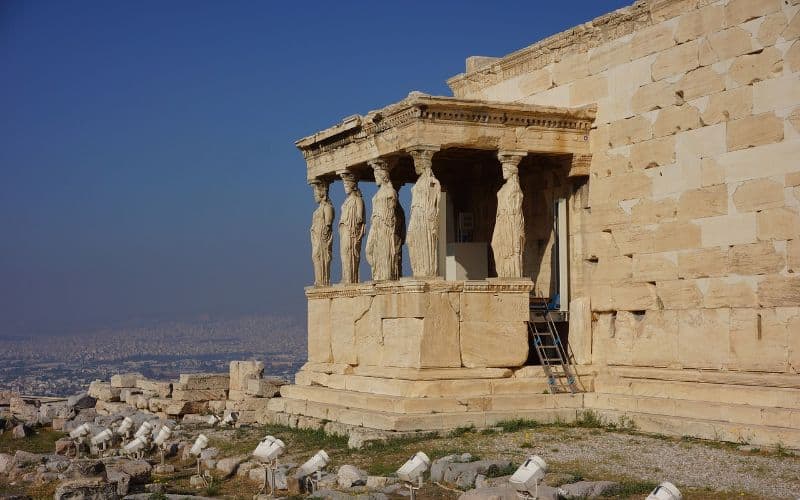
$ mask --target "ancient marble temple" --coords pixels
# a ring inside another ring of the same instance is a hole
[[[795,0],[639,0],[633,4],[501,58],[471,57],[464,73],[448,80],[453,98],[413,93],[401,101],[342,122],[298,141],[317,208],[310,220],[314,285],[308,287],[308,364],[270,405],[278,420],[311,427],[333,421],[347,429],[443,430],[462,425],[489,426],[505,418],[573,419],[588,408],[613,421],[624,415],[641,429],[664,433],[800,447],[800,228],[800,3]],[[528,333],[531,301],[549,302],[561,339],[571,347],[584,393],[544,394],[547,382]],[[376,184],[369,211],[358,186]],[[341,208],[331,205],[328,189],[345,193]],[[403,188],[411,192],[410,206],[399,206]],[[358,275],[362,259],[369,265],[370,276]],[[402,270],[404,253],[412,266]]]

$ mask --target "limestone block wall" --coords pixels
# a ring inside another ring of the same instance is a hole
[[[589,139],[593,156],[587,183],[574,189],[570,205],[571,284],[573,297],[589,299],[591,314],[590,360],[597,364],[798,373],[800,363],[800,201],[800,0],[654,0],[639,2],[541,42],[448,82],[457,97],[564,106],[597,105],[597,119]]]
[[[333,363],[343,365],[401,368],[520,367],[526,362],[528,354],[527,322],[529,315],[529,294],[534,285],[529,279],[513,285],[497,285],[490,281],[460,282],[439,280],[421,281],[404,280],[399,282],[373,283],[307,289],[309,363]]]

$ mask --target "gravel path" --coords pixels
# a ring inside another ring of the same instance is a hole
[[[546,427],[492,436],[475,435],[467,438],[469,450],[485,457],[506,457],[519,464],[527,455],[538,454],[551,463],[574,468],[599,479],[624,477],[655,482],[668,480],[684,487],[705,488],[719,492],[744,493],[763,498],[800,498],[800,457],[772,455],[741,451],[733,447],[719,446],[701,442],[683,441],[593,429]],[[521,448],[521,444],[530,444],[531,448]]]

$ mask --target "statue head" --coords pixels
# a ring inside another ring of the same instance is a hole
[[[344,191],[348,196],[352,193],[357,194],[361,193],[359,192],[357,179],[353,173],[347,171],[343,171],[338,173],[343,182]]]
[[[315,201],[319,204],[328,199],[329,189],[329,182],[320,179],[316,179],[310,182],[313,189]]]
[[[504,163],[502,166],[502,176],[504,180],[507,180],[514,176],[518,175],[518,168],[515,164],[509,163]]]
[[[498,159],[500,160],[502,171],[502,176],[504,180],[507,180],[518,175],[518,166],[526,154],[525,152],[517,151],[502,151],[498,153]]]
[[[390,172],[391,166],[386,160],[380,159],[376,159],[368,163],[373,169],[374,174],[375,182],[379,187],[384,185],[391,186]]]

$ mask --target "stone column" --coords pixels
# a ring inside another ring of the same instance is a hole
[[[428,147],[411,149],[408,151],[414,162],[414,167],[419,176],[412,190],[411,214],[408,231],[407,241],[413,276],[418,277],[433,277],[438,275],[438,242],[439,220],[439,204],[441,196],[441,185],[432,172],[432,158],[438,148]]]
[[[361,193],[358,187],[358,181],[354,174],[345,170],[336,173],[342,178],[346,197],[342,207],[339,225],[340,252],[342,263],[342,276],[341,283],[346,284],[359,283],[359,270],[362,240],[365,230],[365,208]]]
[[[312,216],[312,222],[310,230],[312,253],[312,259],[314,270],[314,286],[330,286],[330,266],[332,258],[332,226],[334,218],[334,209],[328,195],[330,180],[314,179],[309,184],[313,187],[315,200],[319,204]]]
[[[525,244],[525,227],[522,207],[523,197],[518,176],[518,164],[527,153],[518,151],[500,151],[498,155],[502,168],[502,173],[505,183],[499,190],[497,194],[497,212],[491,245],[494,257],[497,274],[499,278],[521,278],[523,271],[523,251]]]
[[[370,229],[366,246],[366,256],[371,268],[373,281],[397,280],[397,216],[396,212],[398,201],[397,194],[391,182],[390,175],[390,164],[385,160],[379,158],[368,162],[374,173],[375,181],[379,188],[372,200],[372,211]]]

